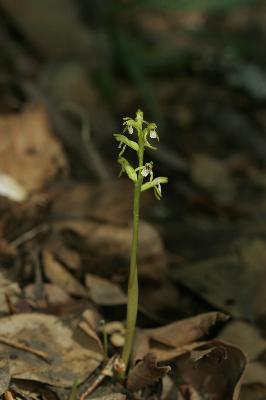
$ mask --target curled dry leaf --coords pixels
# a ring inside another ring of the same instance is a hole
[[[157,359],[154,353],[147,353],[142,361],[138,362],[134,368],[130,370],[127,381],[127,388],[133,392],[144,388],[154,383],[165,376],[166,374],[170,372],[171,368],[170,366],[158,366]]]
[[[86,290],[72,274],[66,270],[64,266],[59,262],[49,250],[45,250],[43,253],[43,262],[45,274],[48,279],[53,283],[59,286],[69,294],[78,296],[87,297],[88,295]]]
[[[199,393],[203,398],[207,398],[219,400],[238,400],[241,382],[246,365],[246,357],[238,348],[217,340],[214,340],[196,348],[196,357],[193,356],[193,352],[184,354],[177,358],[175,362],[176,368],[173,372],[173,377],[178,381],[189,385]]]
[[[7,359],[0,359],[0,396],[9,388],[10,378],[10,372],[9,363]]]
[[[158,328],[139,330],[136,336],[133,359],[136,360],[142,359],[147,352],[151,351],[155,353],[159,361],[169,360],[198,346],[197,340],[198,340],[208,333],[209,328],[220,321],[222,322],[227,320],[228,316],[220,312],[210,312],[208,313],[200,314],[194,317],[189,318],[171,323],[167,325]]]
[[[99,365],[103,359],[102,354],[97,351],[88,337],[77,327],[73,327],[68,320],[59,318],[51,315],[34,313],[30,314],[19,314],[8,317],[2,318],[0,328],[0,337],[6,338],[15,343],[25,344],[35,350],[48,354],[50,359],[48,362],[34,354],[0,342],[0,351],[3,357],[10,359],[10,370],[12,378],[24,379],[41,382],[60,387],[71,387],[74,381],[78,379],[82,381],[88,377]]]
[[[53,179],[58,173],[67,170],[67,164],[60,144],[52,134],[45,109],[41,106],[31,106],[27,107],[22,113],[6,115],[0,117],[0,135],[1,139],[0,146],[0,172],[6,174],[11,177],[27,191],[31,192],[42,188],[45,184]]]
[[[90,274],[86,274],[86,278],[85,282],[89,290],[89,294],[91,298],[96,304],[103,305],[107,306],[125,304],[127,303],[127,297],[119,286],[115,284],[108,280],[98,276]]]

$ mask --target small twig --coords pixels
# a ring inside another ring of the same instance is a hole
[[[111,357],[100,372],[99,374],[86,391],[80,395],[80,400],[85,400],[87,396],[89,396],[100,384],[104,379],[105,377],[110,376],[108,377],[113,376],[114,372],[114,367],[117,361],[118,356],[116,353],[115,355]]]
[[[19,343],[1,336],[0,337],[0,342],[9,346],[12,347],[31,353],[43,359],[47,362],[50,362],[50,356],[46,353],[40,350],[36,349],[33,348],[27,345]]]
[[[45,224],[41,224],[22,234],[18,237],[9,243],[10,244],[16,247],[17,247],[28,241],[32,240],[33,239],[38,235],[41,233],[45,233],[46,232],[50,229],[49,225]]]

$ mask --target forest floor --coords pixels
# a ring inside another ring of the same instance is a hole
[[[88,13],[85,1],[62,0],[42,2],[0,0],[0,123],[0,396],[6,400],[94,399],[103,400],[143,399],[156,400],[265,400],[266,394],[266,56],[266,5],[261,1],[255,6],[212,15],[201,11],[152,12],[135,7],[105,14],[100,3]],[[156,175],[169,176],[169,183],[163,187],[163,199],[158,202],[150,192],[142,195],[138,264],[140,284],[139,315],[130,369],[126,382],[118,378],[119,356],[124,343],[128,272],[132,226],[132,185],[123,177],[118,179],[117,146],[112,134],[122,132],[122,117],[133,116],[138,107],[143,109],[145,118],[158,123],[160,138],[159,150],[146,156],[154,158]]]

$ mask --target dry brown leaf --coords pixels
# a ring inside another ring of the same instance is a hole
[[[108,280],[98,276],[90,274],[86,274],[86,280],[85,278],[86,285],[89,290],[89,294],[91,298],[96,304],[108,306],[114,305],[127,304],[127,297],[119,286],[115,284]]]
[[[229,345],[221,341],[215,340],[197,348],[197,352],[203,352],[202,357],[197,357],[197,362],[189,353],[182,355],[176,359],[176,369],[174,372],[176,379],[190,385],[204,398],[210,398],[220,400],[237,400],[239,396],[240,385],[246,365],[246,359],[243,353],[236,347]]]
[[[42,106],[30,105],[22,113],[6,115],[0,117],[0,135],[1,139],[0,146],[0,171],[15,179],[23,188],[30,192],[40,189],[48,182],[67,169],[67,164],[61,146],[51,132],[46,112]]]
[[[64,268],[62,264],[57,261],[54,256],[48,249],[43,252],[43,262],[45,274],[48,279],[53,283],[57,285],[67,292],[68,294],[85,297],[88,297],[88,294],[86,290],[73,275]]]
[[[142,359],[147,352],[152,351],[157,357],[159,361],[168,360],[186,352],[198,346],[196,341],[198,340],[208,333],[209,328],[218,322],[227,320],[228,316],[219,312],[210,312],[182,320],[157,328],[141,330],[138,331],[136,337],[133,351],[134,355],[133,359],[136,360]]]
[[[48,354],[50,358],[50,363],[35,355],[29,352],[20,350],[14,347],[0,343],[0,351],[2,356],[10,359],[10,370],[12,378],[25,379],[41,382],[60,387],[71,387],[76,379],[82,381],[90,375],[99,365],[103,359],[102,355],[94,347],[90,339],[77,327],[73,327],[66,318],[62,319],[55,316],[35,313],[29,314],[19,314],[7,317],[1,319],[0,332],[0,336],[19,343],[24,344]]]
[[[0,396],[9,388],[10,378],[10,372],[9,363],[7,359],[0,359]]]
[[[129,371],[127,382],[127,388],[133,392],[144,388],[154,383],[165,376],[171,370],[170,366],[159,366],[156,357],[154,353],[149,353],[145,355],[143,360],[137,363],[135,367]]]

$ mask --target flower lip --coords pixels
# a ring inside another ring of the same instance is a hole
[[[130,125],[128,127],[128,132],[129,134],[133,134],[133,127],[134,126]]]
[[[157,138],[157,134],[155,130],[153,129],[151,130],[150,131],[150,138],[154,139]]]
[[[144,167],[141,172],[141,174],[143,177],[147,177],[148,176],[150,172],[148,168]]]

